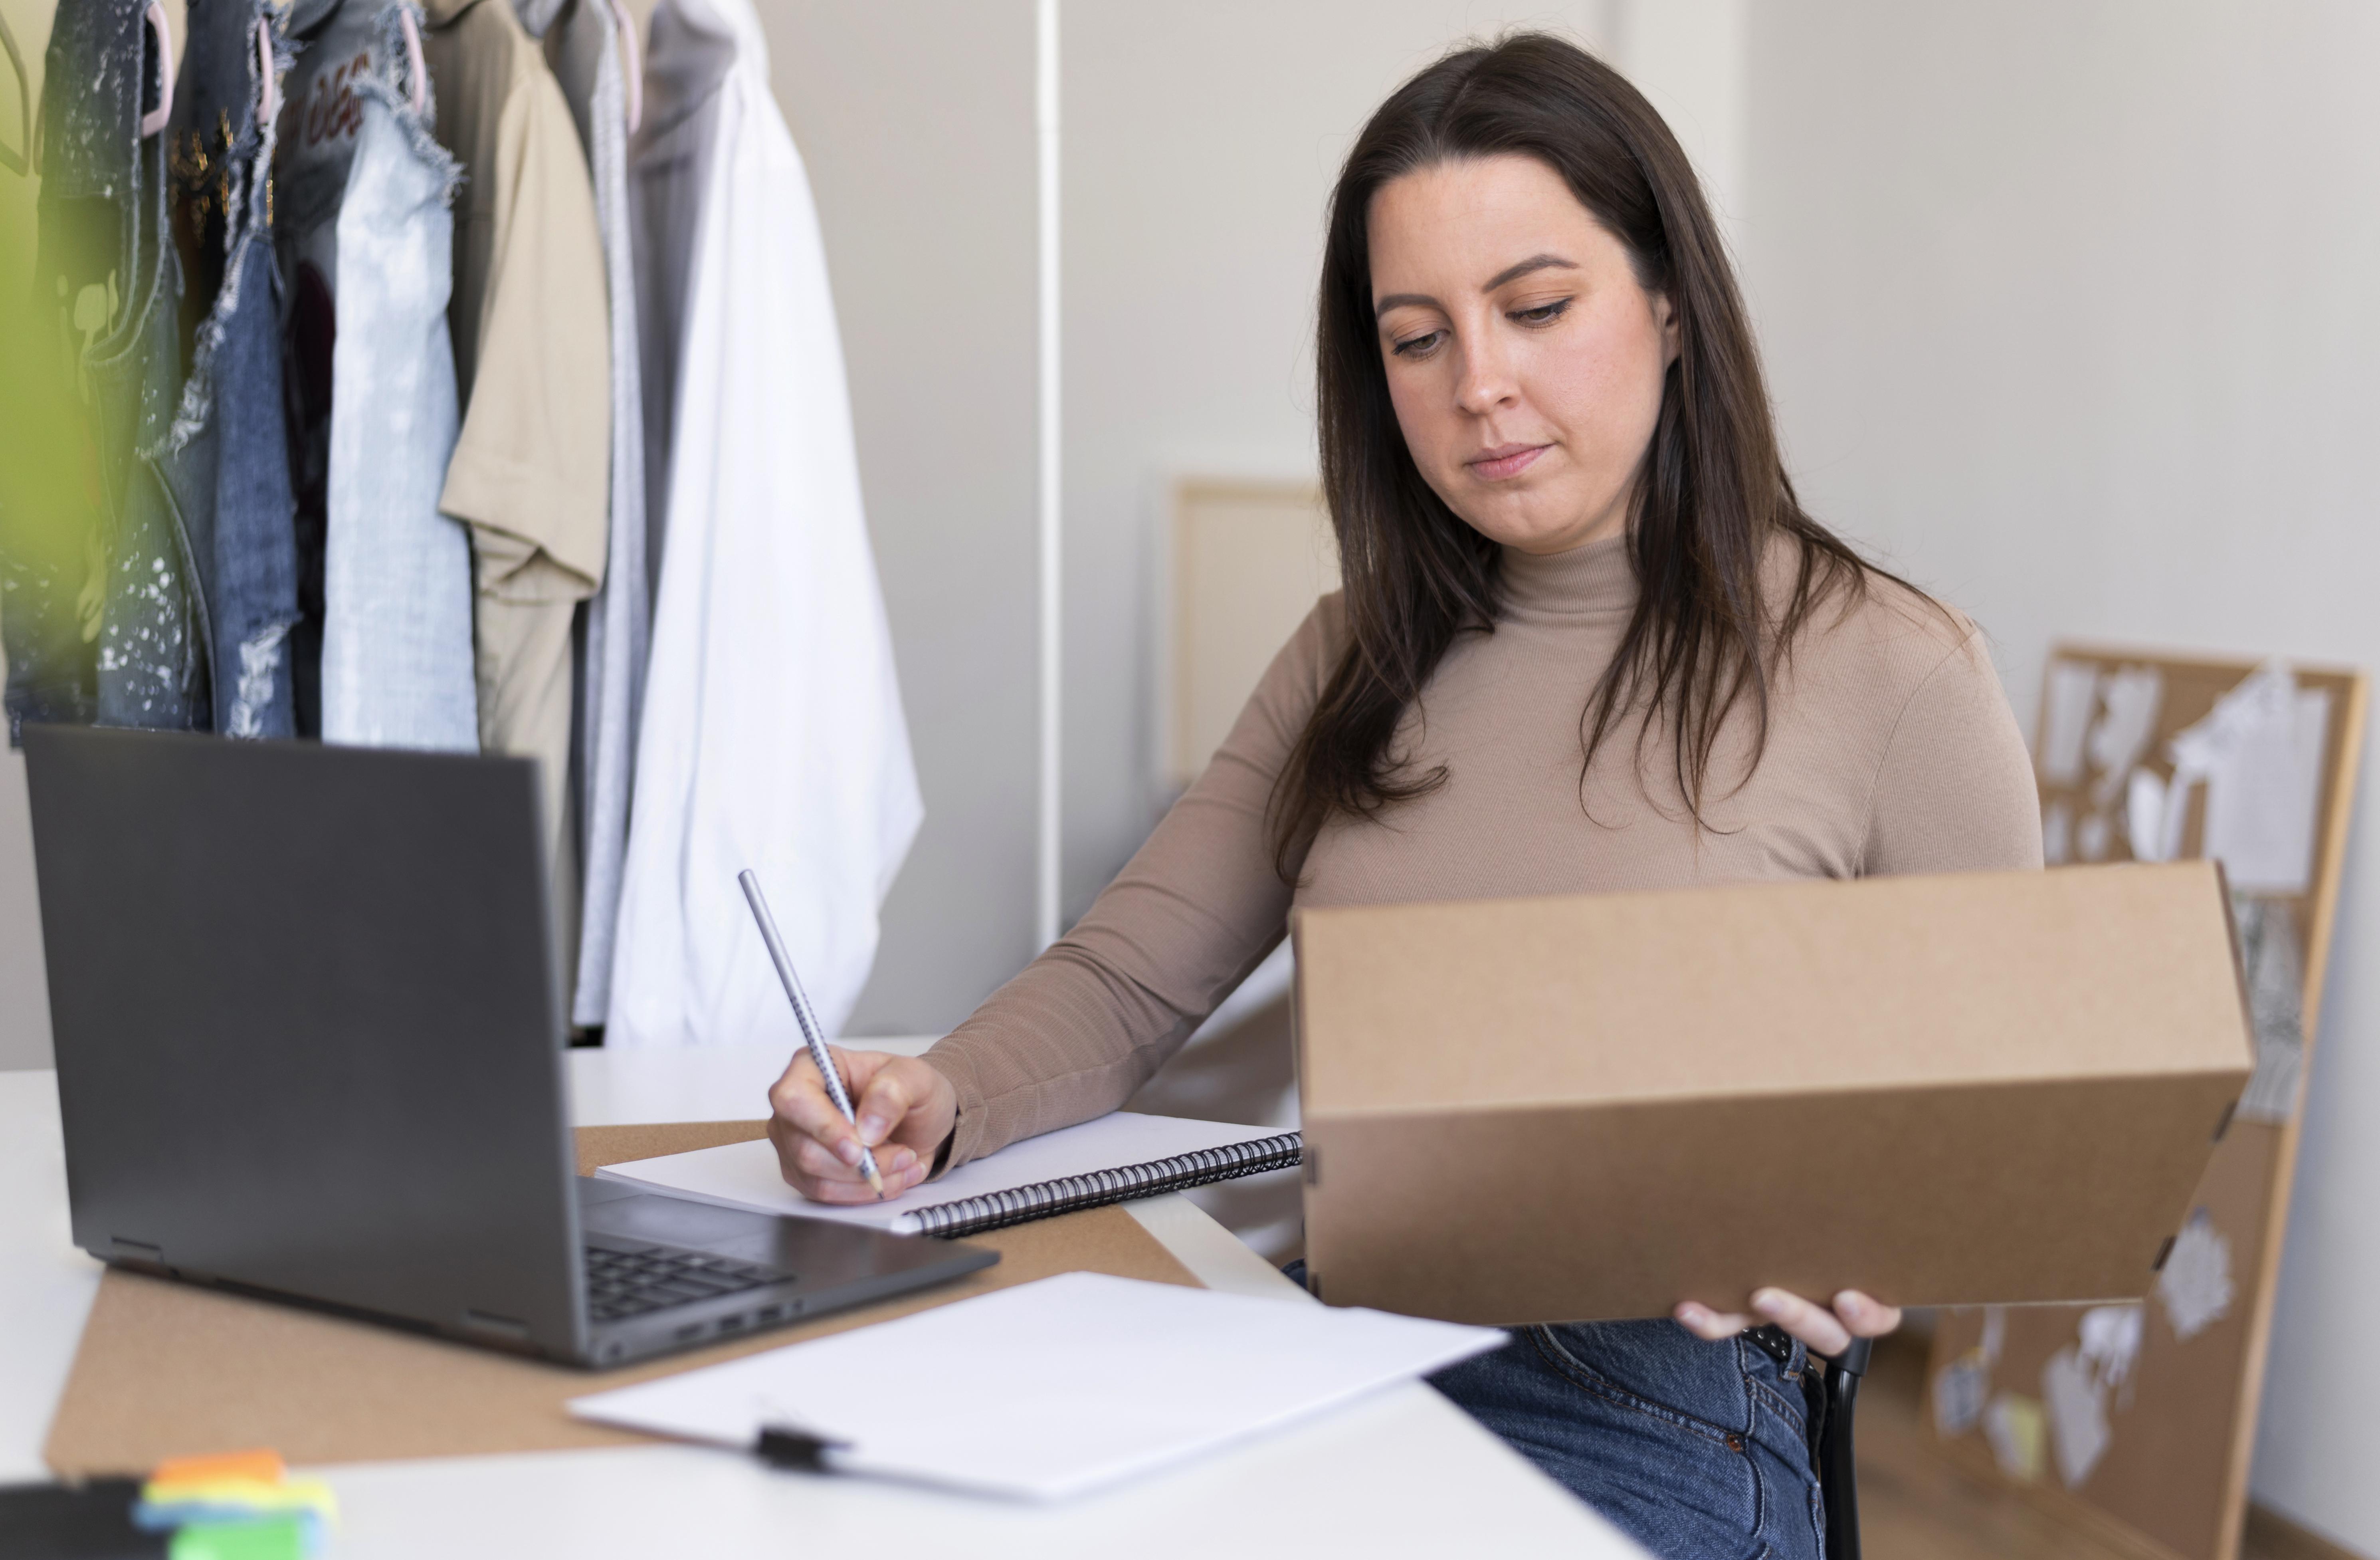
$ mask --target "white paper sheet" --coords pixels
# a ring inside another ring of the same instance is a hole
[[[2126,789],[2126,823],[2129,847],[2135,861],[2159,862],[2172,859],[2179,848],[2181,819],[2186,811],[2186,786],[2177,784],[2169,799],[2166,783],[2151,771],[2136,768],[2131,773]],[[2172,840],[2168,841],[2168,810],[2172,812]]]
[[[1980,1420],[1989,1392],[1989,1369],[1979,1350],[1971,1350],[1946,1364],[1936,1375],[1932,1397],[1937,1431],[1943,1439],[1952,1439],[1973,1429]]]
[[[2079,1487],[2086,1481],[2107,1450],[2111,1435],[2105,1401],[2106,1390],[2072,1345],[2053,1354],[2042,1375],[2043,1398],[2054,1455],[2061,1480],[2070,1489]]]
[[[2084,816],[2076,830],[2076,848],[2080,859],[2086,862],[2097,862],[2107,859],[2111,826],[2105,813],[2094,811]]]
[[[2180,1234],[2159,1274],[2155,1290],[2178,1341],[2186,1342],[2228,1314],[2235,1295],[2229,1239],[2215,1228],[2204,1210],[2197,1211]]]
[[[2236,1112],[2237,1120],[2284,1124],[2295,1115],[2304,1059],[2302,956],[2293,917],[2285,902],[2236,893],[2232,896],[2233,920],[2238,932],[2257,1045],[2256,1066]]]
[[[1027,1500],[1059,1500],[1139,1475],[1289,1423],[1501,1345],[1507,1335],[1488,1329],[1077,1273],[1043,1279],[892,1321],[570,1403],[574,1415],[661,1435],[749,1448],[765,1424],[791,1427],[844,1445],[827,1454],[829,1468]]]
[[[2058,865],[2067,863],[2073,852],[2074,823],[2071,810],[2064,800],[2051,802],[2044,816],[2044,853],[2046,865]]]
[[[2139,1303],[2095,1307],[2083,1312],[2078,1326],[2080,1360],[2088,1368],[2094,1379],[2109,1387],[2119,1388],[2128,1383],[2143,1338],[2144,1310]]]
[[[1189,1152],[1280,1135],[1281,1129],[1117,1112],[1093,1121],[1020,1141],[895,1199],[861,1204],[832,1205],[810,1201],[784,1183],[773,1145],[759,1140],[607,1166],[596,1172],[600,1176],[727,1207],[890,1228],[901,1215],[920,1208],[1045,1181],[1160,1160]]]
[[[2175,736],[2171,745],[2175,774],[2165,835],[2178,853],[2184,786],[2203,780],[2206,789],[2202,854],[2223,862],[2233,890],[2272,896],[2299,896],[2308,888],[2330,700],[2325,690],[2299,689],[2286,664],[2267,664],[2224,696],[2205,718]]]
[[[2094,804],[2103,810],[2112,803],[2131,770],[2148,748],[2162,703],[2162,673],[2154,666],[2125,667],[2107,678],[2102,691],[2103,713],[2087,737],[2085,752],[2098,774],[2092,789]]]
[[[2101,674],[2093,664],[2054,660],[2050,664],[2046,683],[2043,745],[2038,766],[2044,779],[2054,786],[2071,786],[2082,779],[2085,739],[2095,703]]]

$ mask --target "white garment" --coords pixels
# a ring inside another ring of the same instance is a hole
[[[602,583],[587,604],[579,729],[577,814],[581,829],[581,914],[572,1020],[583,1026],[605,1023],[630,803],[631,769],[650,644],[650,585],[648,578],[645,458],[638,330],[638,302],[626,178],[627,103],[621,41],[623,18],[611,0],[514,0],[524,29],[539,39],[574,117],[590,170],[610,291],[611,454],[607,561]]]
[[[625,1047],[799,1042],[795,1024],[735,880],[740,869],[756,869],[821,1022],[838,1031],[868,974],[878,938],[878,908],[923,817],[865,522],[843,362],[817,220],[798,152],[770,92],[765,44],[749,0],[662,0],[652,23],[646,126],[633,175],[639,216],[674,210],[693,216],[674,351],[646,352],[647,379],[674,370],[663,549],[605,1042]],[[715,74],[686,67],[690,54],[713,58],[723,42],[735,56],[704,104],[672,101],[672,84]],[[690,149],[668,132],[708,121],[709,147]],[[666,286],[673,266],[642,268]]]

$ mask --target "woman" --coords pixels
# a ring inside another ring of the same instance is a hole
[[[1783,469],[1743,307],[1690,165],[1659,117],[1620,76],[1558,39],[1526,34],[1451,55],[1397,91],[1361,134],[1333,194],[1319,306],[1319,445],[1344,578],[1279,655],[1220,753],[1079,925],[920,1060],[849,1054],[860,1102],[856,1140],[799,1060],[772,1091],[772,1130],[789,1182],[821,1201],[867,1196],[853,1165],[864,1138],[896,1190],[946,1166],[1119,1106],[1281,936],[1291,906],[1677,887],[1755,879],[2032,867],[2041,860],[2031,766],[1976,628],[1869,565],[1801,510]],[[1659,1554],[1816,1555],[1823,1519],[1805,1428],[1806,1358],[1896,1327],[1899,1311],[1851,1292],[1822,1304],[1764,1289],[1742,1316],[1682,1304],[1672,1321],[1527,1328],[1511,1347],[1438,1377],[1440,1388]]]

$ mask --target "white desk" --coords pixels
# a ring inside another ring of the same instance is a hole
[[[1517,1542],[1596,1560],[1643,1554],[1426,1385],[1388,1392],[1352,1408],[1094,1498],[1047,1507],[1013,1505],[859,1481],[782,1473],[721,1452],[664,1446],[347,1465],[324,1469],[345,1510],[334,1560],[439,1556],[724,1556],[749,1554],[863,1554],[883,1549],[1038,1559],[1130,1553],[1135,1560],[1248,1555],[1442,1555]],[[0,1073],[0,1481],[43,1477],[39,1449],[101,1271],[70,1245],[54,1073]],[[725,1049],[664,1055],[580,1052],[569,1058],[578,1124],[752,1118],[783,1058]],[[1208,1286],[1311,1302],[1185,1200],[1171,1196],[1131,1205],[1134,1215]],[[866,1042],[876,1048],[913,1050],[924,1042]]]

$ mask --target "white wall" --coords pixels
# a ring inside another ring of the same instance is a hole
[[[950,1027],[1031,957],[1036,720],[1033,6],[1030,0],[758,0],[769,35],[774,91],[806,159],[820,212],[848,367],[863,487],[926,810],[925,823],[886,904],[877,968],[846,1028],[852,1034],[916,1033]]]
[[[1909,6],[1895,0],[1768,0],[1749,12],[1742,246],[1795,472],[1813,508],[1976,615],[1989,630],[2021,715],[2030,721],[2046,644],[2060,634],[2380,665],[2380,469],[2370,457],[2380,406],[2380,11],[2358,0],[2311,0],[2281,8],[2238,0],[2001,0],[1998,5]],[[2351,848],[2274,1342],[2255,1481],[2256,1497],[2304,1525],[2380,1555],[2380,1505],[2364,1412],[2380,1392],[2380,1360],[2362,1322],[2380,1279],[2372,1209],[2380,1199],[2380,921],[2371,896],[2380,837],[2366,824]]]
[[[1160,803],[1153,636],[1163,564],[1162,481],[1172,472],[1309,477],[1313,471],[1312,335],[1325,201],[1339,164],[1366,117],[1398,82],[1461,40],[1521,25],[1552,26],[1591,42],[1609,30],[1611,7],[1602,0],[1531,6],[1443,0],[1220,0],[1165,6],[1076,3],[1063,6],[1066,654],[1064,915],[1076,916],[1147,835]]]

